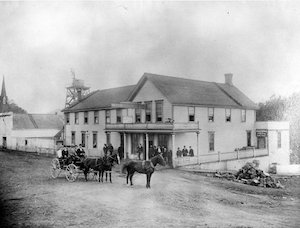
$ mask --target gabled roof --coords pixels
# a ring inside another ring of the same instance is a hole
[[[244,108],[247,109],[258,109],[258,106],[253,102],[244,94],[238,89],[235,86],[223,83],[208,82],[204,81],[181,78],[147,73],[145,73],[136,85],[94,91],[82,100],[75,103],[69,107],[62,110],[64,112],[73,112],[82,111],[103,109],[111,107],[111,104],[129,101],[133,101],[135,97],[141,89],[147,80],[151,81],[154,85],[166,98],[170,103],[180,105],[190,105],[218,107]]]
[[[145,73],[136,86],[129,97],[129,101],[133,101],[135,97],[147,80],[151,81],[162,93],[168,100],[171,104],[188,105],[193,105],[214,106],[239,108],[254,109],[258,109],[257,105],[253,102],[245,95],[239,90],[235,86],[226,84],[196,80],[182,78]]]
[[[15,130],[28,129],[56,129],[60,130],[62,129],[64,124],[63,117],[58,115],[52,114],[13,114],[13,129]]]
[[[84,111],[89,110],[94,110],[103,109],[111,107],[111,104],[116,103],[127,101],[129,96],[136,85],[129,85],[131,86],[127,86],[109,89],[95,91],[83,99],[81,101],[77,102],[69,107],[62,110],[64,112]]]

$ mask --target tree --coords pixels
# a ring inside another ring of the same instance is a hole
[[[291,162],[299,162],[297,158],[300,158],[300,93],[295,93],[287,98],[283,98],[279,96],[277,97],[274,95],[267,101],[264,103],[259,103],[259,109],[256,116],[257,121],[289,121],[290,127],[290,148],[292,151],[291,157],[292,156]]]

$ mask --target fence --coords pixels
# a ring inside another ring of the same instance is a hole
[[[268,150],[266,149],[259,149],[251,148],[253,149],[242,150],[238,150],[231,152],[217,152],[204,154],[200,154],[199,158],[199,160],[197,156],[195,157],[183,157],[175,158],[175,165],[178,166],[192,165],[204,163],[217,162],[232,160],[236,160],[246,158],[252,158],[262,156],[267,156],[268,154]]]
[[[55,155],[57,150],[57,148],[38,147],[36,146],[21,146],[9,147],[9,145],[6,149],[10,150],[14,150],[27,152],[31,152],[41,154],[50,154]]]

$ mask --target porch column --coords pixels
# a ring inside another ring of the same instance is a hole
[[[149,138],[148,133],[144,134],[146,135],[146,156],[145,160],[149,160]]]
[[[110,139],[110,132],[108,131],[104,132],[106,133],[106,144],[108,145],[109,144],[111,140]]]
[[[201,132],[197,131],[196,133],[197,137],[197,163],[200,164],[200,155],[199,140],[199,133]]]
[[[176,155],[175,140],[175,133],[172,133],[172,165],[174,169],[176,167],[175,162]]]
[[[126,159],[128,159],[127,145],[126,141],[127,143],[126,134],[127,133],[124,133],[124,151]]]

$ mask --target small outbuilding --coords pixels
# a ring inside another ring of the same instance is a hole
[[[5,148],[3,149],[20,150],[30,152],[53,154],[61,144],[63,137],[62,138],[63,130],[63,117],[59,115],[53,114],[18,114],[10,112],[5,113],[0,113],[0,147]]]

